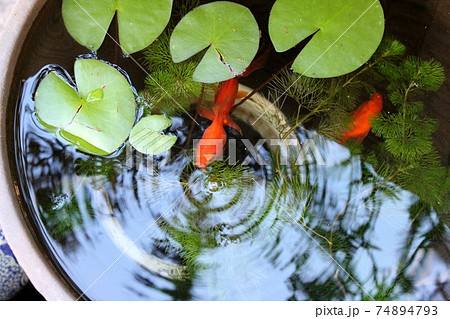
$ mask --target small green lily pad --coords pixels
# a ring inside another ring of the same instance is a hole
[[[131,133],[129,140],[131,144],[135,149],[144,154],[155,155],[162,153],[170,149],[175,143],[178,137],[174,136],[170,136],[159,133],[172,125],[172,121],[169,119],[161,115],[152,115],[142,119],[136,124]]]
[[[301,41],[312,35],[312,38],[298,56],[292,66],[295,71],[310,77],[324,78],[338,76],[354,71],[366,62],[374,53],[381,41],[384,31],[384,15],[383,10],[378,0],[323,0],[319,1],[303,0],[277,0],[272,9],[269,21],[269,33],[276,50],[280,52],[288,50],[296,45]]]
[[[77,42],[91,50],[95,51],[100,47],[103,42],[116,11],[119,29],[119,41],[123,51],[126,54],[131,54],[145,48],[149,45],[159,36],[166,26],[170,18],[172,7],[172,0],[63,0],[62,11],[64,22],[68,31]]]
[[[57,127],[60,131],[60,135],[75,145],[81,150],[95,155],[106,155],[112,153],[127,139],[135,120],[136,104],[134,94],[125,76],[116,69],[108,64],[94,59],[80,59],[75,62],[75,78],[78,91],[70,85],[55,72],[51,72],[41,81],[35,95],[35,109],[40,120],[47,126]]]
[[[195,81],[206,83],[213,83],[227,80],[244,71],[249,65],[257,53],[259,42],[259,29],[256,21],[249,9],[241,5],[225,1],[219,1],[200,6],[188,13],[178,24],[173,31],[170,42],[170,48],[173,61],[177,63],[185,60],[207,48],[206,52],[193,75]]]

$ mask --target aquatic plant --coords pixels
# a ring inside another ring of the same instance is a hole
[[[227,80],[244,71],[256,55],[259,45],[259,29],[256,21],[249,9],[241,5],[226,1],[219,1],[199,6],[187,14],[177,25],[173,31],[170,41],[170,46],[172,58],[175,63],[183,61],[203,50],[207,50],[195,71],[193,75],[193,80],[205,83],[214,83]]]
[[[413,98],[419,94],[429,91],[436,91],[445,80],[443,69],[440,63],[434,60],[425,61],[415,57],[407,57],[399,66],[384,67],[380,69],[388,79],[390,83],[387,89],[389,93],[389,99],[396,109],[396,112],[384,113],[374,122],[373,130],[375,134],[383,138],[386,144],[386,148],[392,155],[400,160],[410,163],[431,152],[433,148],[431,136],[437,125],[437,121],[431,118],[424,113],[424,103]]]
[[[379,47],[368,62],[359,69],[351,73],[341,76],[327,79],[313,78],[299,74],[285,71],[275,78],[271,88],[275,95],[285,94],[296,103],[297,107],[296,115],[291,120],[292,130],[312,120],[319,121],[318,132],[332,139],[338,140],[341,136],[344,129],[348,128],[351,122],[351,117],[350,112],[356,109],[361,95],[364,92],[371,94],[375,91],[373,84],[373,79],[380,80],[380,75],[373,70],[378,66],[385,67],[397,60],[403,54],[405,49],[403,45],[397,41],[392,40],[387,37],[381,43]],[[286,136],[292,132],[287,132]]]
[[[389,182],[398,180],[406,170],[398,170],[397,161],[403,166],[407,157],[424,159],[433,150],[430,144],[421,155],[414,154],[394,156],[396,148],[384,143],[376,153],[368,154],[363,145],[349,144],[351,155],[360,155],[361,173],[349,186],[349,197],[342,210],[333,215],[333,201],[323,203],[326,185],[311,184],[311,180],[317,177],[318,170],[312,162],[302,167],[294,165],[281,166],[279,153],[274,155],[272,170],[268,174],[272,179],[264,197],[268,204],[256,214],[249,215],[241,221],[252,225],[240,233],[220,232],[220,227],[229,227],[228,222],[210,228],[207,222],[209,198],[192,201],[193,210],[182,216],[169,217],[162,214],[153,216],[166,240],[160,243],[159,248],[173,249],[192,270],[206,266],[198,259],[200,255],[223,244],[218,237],[222,235],[230,242],[252,238],[258,232],[271,239],[269,248],[265,252],[278,266],[286,248],[284,244],[275,249],[282,239],[281,230],[300,227],[307,234],[299,246],[305,247],[306,252],[292,257],[288,266],[297,268],[295,274],[286,281],[293,289],[292,299],[296,299],[296,293],[301,289],[313,299],[345,298],[361,294],[361,298],[366,296],[356,284],[355,256],[358,249],[365,250],[370,254],[377,250],[368,239],[379,212],[380,197],[396,198],[397,187]],[[370,26],[373,36],[364,35],[364,42],[356,30],[344,30],[342,39],[332,32],[317,13],[311,15],[319,20],[320,30],[314,29],[308,21],[305,27],[313,39],[300,54],[293,66],[300,74],[285,71],[277,80],[278,90],[287,88],[287,94],[299,106],[292,120],[293,130],[280,134],[284,137],[309,120],[321,121],[319,127],[330,136],[337,138],[350,120],[349,114],[363,97],[374,91],[373,83],[366,80],[371,77],[383,80],[390,74],[397,77],[401,73],[397,70],[404,47],[394,41],[384,42],[368,63],[364,64],[377,45],[376,41],[381,38],[382,12],[378,2],[359,1],[358,5],[370,4],[368,15],[359,17],[354,25],[360,29]],[[214,63],[223,69],[230,55],[215,50],[226,48],[218,45],[209,47],[205,56],[198,52],[183,62],[173,63],[170,43],[173,26],[169,26],[146,51],[144,61],[150,74],[146,81],[146,88],[141,94],[148,106],[144,114],[156,113],[173,114],[172,109],[188,111],[192,102],[203,95],[203,84],[194,80],[208,82],[215,69]],[[138,151],[153,155],[175,144],[174,136],[161,134],[171,125],[171,120],[159,114],[142,118],[131,131],[130,142]],[[200,173],[189,163],[192,172],[206,175],[205,180],[213,186],[245,189],[255,182],[251,171],[240,165],[230,166],[225,162],[215,161]],[[298,27],[298,15],[310,16],[311,4],[306,1],[277,0],[271,16],[276,26],[285,18],[290,25],[287,29],[271,30],[273,40]],[[401,292],[410,292],[412,280],[404,275],[406,265],[402,265],[394,282],[383,279],[381,271],[374,266],[375,284],[373,295],[376,300],[394,298]],[[321,249],[340,262],[344,275],[339,269],[330,272],[331,266],[313,279],[309,278],[307,259],[318,258]],[[80,173],[87,176],[114,175],[114,163],[105,158],[96,157],[78,164]],[[353,197],[359,195],[357,187],[361,184],[373,188],[358,202],[369,212],[367,222],[355,225],[350,219],[356,219]],[[206,45],[200,38],[209,25],[204,23],[211,17],[204,14],[192,14],[184,21],[199,22],[199,27],[189,31],[193,44]],[[310,63],[318,47],[317,43],[321,36],[325,38],[324,64],[317,60]],[[348,55],[338,51],[346,45],[355,46],[364,58],[344,59]],[[362,66],[360,69],[350,74],[335,78],[328,79],[305,77],[311,71],[311,76],[327,77]],[[328,7],[319,14],[330,15],[334,5],[342,5],[344,1],[323,1]],[[165,190],[181,185],[185,191],[191,186],[184,180],[178,184],[178,180],[167,183]],[[178,21],[188,10],[190,1],[185,0],[176,13]],[[216,211],[230,209],[242,197],[240,193]],[[337,14],[330,25],[349,22],[343,14]],[[385,140],[396,138],[390,129],[378,135]],[[431,207],[427,202],[417,215],[429,216]],[[303,38],[295,36],[285,42],[296,45]],[[435,123],[429,122],[421,132],[429,133]],[[288,9],[300,4],[305,6],[305,10],[292,11]],[[101,99],[99,90],[92,94],[92,100]],[[152,184],[155,193],[165,191],[156,184]],[[178,31],[183,34],[189,28],[180,24]],[[437,227],[426,236],[439,236]],[[150,286],[154,284],[147,278],[138,278]],[[410,219],[416,228],[419,220],[417,216]],[[235,75],[235,66],[223,71]],[[61,214],[63,226],[67,225],[64,210]],[[209,7],[216,14],[221,5]],[[331,58],[341,62],[326,65]],[[377,170],[364,162],[367,157]],[[179,38],[173,37],[175,42],[184,40],[178,33]],[[114,209],[120,209],[120,196]],[[409,125],[408,110],[404,127]],[[79,207],[66,205],[71,209],[79,211]],[[415,173],[406,175],[411,179],[415,178]],[[385,161],[390,166],[383,172]],[[326,216],[325,210],[331,211],[331,217]],[[423,115],[419,111],[414,119]],[[413,240],[407,237],[408,245]],[[245,55],[251,51],[245,48]],[[405,255],[411,250],[407,247]]]
[[[151,155],[157,155],[166,151],[174,145],[178,137],[174,136],[161,134],[161,132],[172,125],[172,121],[169,119],[161,115],[152,115],[143,118],[134,126],[130,134],[129,140],[132,146],[141,153]]]
[[[131,144],[143,153],[154,155],[164,152],[172,147],[176,141],[177,137],[161,134],[162,131],[171,125],[171,120],[160,115],[155,115],[144,117],[133,127],[136,115],[136,106],[135,95],[126,77],[119,70],[105,62],[94,59],[78,59],[75,63],[75,74],[76,84],[71,84],[67,73],[61,74],[51,69],[39,85],[35,95],[35,107],[37,115],[43,125],[63,138],[83,151],[95,155],[106,155],[110,154],[120,147],[129,136]]]
[[[347,128],[351,119],[350,112],[356,108],[363,92],[371,94],[375,91],[372,80],[382,81],[383,77],[375,70],[379,68],[386,68],[399,60],[405,51],[405,47],[397,41],[386,37],[368,62],[359,69],[351,73],[341,76],[327,79],[313,78],[300,74],[285,71],[275,78],[271,88],[276,96],[285,93],[297,106],[297,113],[291,120],[293,130],[311,120],[319,121],[318,132],[330,138],[337,140],[342,134],[342,130]],[[291,132],[287,132],[286,136]]]
[[[170,240],[160,244],[168,249],[174,249],[181,257],[186,266],[193,272],[198,269],[199,269],[205,266],[199,262],[198,258],[203,250],[205,249],[217,247],[216,241],[214,237],[214,231],[207,231],[197,228],[194,223],[190,223],[189,227],[178,227],[171,225],[165,220],[161,219],[158,224],[168,235],[174,242]]]
[[[96,157],[79,158],[75,162],[74,171],[77,176],[96,177],[96,181],[99,182],[100,176],[106,177],[104,178],[105,183],[109,180],[113,180],[117,174],[122,168],[121,162],[118,158]]]
[[[376,157],[381,164],[377,165],[381,175],[393,180],[400,186],[417,194],[420,198],[434,207],[441,210],[450,207],[450,189],[448,185],[448,169],[441,166],[439,157],[432,142],[432,134],[437,126],[437,121],[424,113],[424,104],[420,99],[424,93],[438,90],[446,78],[441,64],[435,60],[426,61],[416,57],[407,57],[397,65],[389,64],[382,65],[377,69],[389,82],[387,89],[389,93],[389,99],[394,108],[391,112],[382,114],[373,124],[373,132],[384,140]]]
[[[276,50],[280,52],[289,50],[303,40],[312,35],[311,39],[295,60],[292,67],[295,71],[305,76],[323,78],[339,76],[353,71],[358,68],[370,58],[380,43],[384,30],[384,16],[382,7],[378,1],[366,0],[331,0],[319,1],[297,0],[277,0],[272,9],[269,21],[269,33]]]
[[[77,198],[76,194],[72,193],[73,189],[67,190],[60,184],[57,188],[56,192],[50,196],[49,195],[41,196],[40,206],[41,204],[40,215],[47,227],[50,236],[56,239],[65,241],[66,240],[89,219],[93,218],[93,209],[90,201],[86,201],[86,206],[80,209],[80,198]]]
[[[145,89],[139,94],[150,108],[155,112],[163,112],[169,116],[173,116],[181,113],[189,111],[192,102],[196,100],[201,95],[202,89],[202,83],[193,80],[193,74],[199,62],[198,55],[179,63],[173,63],[170,51],[170,25],[169,28],[148,47],[144,52],[143,64],[146,68],[149,74],[145,81]]]
[[[60,130],[60,134],[83,151],[93,154],[105,155],[114,152],[127,138],[133,126],[136,114],[136,108],[135,97],[128,81],[122,73],[112,66],[104,62],[93,59],[79,59],[74,63],[76,90],[68,81],[55,72],[50,72],[40,83],[35,95],[35,105],[37,116],[46,125]]]
[[[347,127],[350,122],[350,113],[354,108],[362,87],[361,82],[349,79],[351,75],[327,79],[310,78],[299,74],[285,71],[276,78],[270,89],[275,91],[274,96],[285,93],[295,103],[297,110],[295,115],[290,118],[291,130],[283,133],[283,138],[287,137],[296,129],[302,125],[312,120],[320,120],[321,124],[318,130],[320,133],[331,138],[338,139],[341,135],[343,129]]]
[[[64,0],[62,6],[62,13],[65,25],[68,31],[75,40],[82,45],[93,51],[98,50],[102,44],[104,40],[110,25],[116,13],[119,30],[120,45],[124,54],[131,54],[143,49],[153,42],[164,29],[169,21],[172,8],[172,0],[154,0],[150,1],[144,0],[105,0],[101,1],[81,0]]]
[[[249,186],[252,182],[252,173],[244,166],[238,163],[232,166],[228,165],[227,161],[215,161],[208,166],[206,172],[208,182],[214,182],[219,184],[220,188],[236,187],[241,188],[245,188]]]
[[[434,60],[427,61],[416,57],[404,57],[406,47],[395,39],[386,37],[368,63],[353,73],[332,79],[315,79],[292,73],[285,72],[275,79],[272,89],[279,92],[285,92],[298,106],[298,112],[291,122],[294,128],[314,119],[319,122],[318,132],[337,141],[350,122],[349,112],[354,110],[360,95],[375,92],[375,82],[387,82],[386,90],[389,101],[393,108],[390,112],[383,112],[372,124],[372,132],[383,140],[372,152],[363,151],[361,146],[351,143],[347,145],[355,152],[361,154],[373,165],[378,174],[401,187],[411,191],[440,211],[450,206],[450,190],[448,184],[448,169],[442,167],[432,141],[432,133],[436,130],[437,122],[424,113],[424,104],[420,99],[424,93],[436,91],[444,81],[445,77],[441,64]],[[306,115],[301,112],[303,108],[307,110]]]
[[[240,4],[224,1],[218,1],[198,6],[199,1],[176,1],[171,23],[168,27],[172,9],[172,0],[140,1],[109,0],[101,2],[64,0],[62,8],[64,22],[69,32],[76,41],[92,50],[96,50],[101,46],[109,26],[117,13],[120,46],[127,55],[141,50],[150,45],[146,55],[145,63],[150,72],[146,84],[147,88],[141,94],[144,105],[164,111],[171,116],[176,108],[187,111],[193,98],[202,99],[204,83],[216,83],[230,79],[242,73],[250,64],[258,51],[260,34],[257,23],[250,10]],[[324,10],[317,11],[306,1],[277,0],[273,6],[269,24],[270,36],[278,52],[287,50],[309,35],[319,30],[294,63],[293,68],[311,76],[328,77],[349,72],[365,62],[373,52],[378,44],[384,29],[383,10],[377,0],[368,5],[368,1],[338,1],[322,3]],[[66,113],[51,112],[52,107],[47,107],[44,121],[53,126],[49,121],[65,126],[66,137],[74,144],[87,144],[79,148],[93,154],[105,155],[111,153],[124,142],[129,125],[122,125],[121,135],[113,141],[110,135],[105,141],[99,141],[97,135],[108,136],[107,127],[97,127],[92,118],[81,124],[85,129],[72,129],[82,114],[76,114],[77,120],[68,123]],[[103,100],[103,87],[99,86],[92,90],[90,98],[96,103]],[[335,6],[343,6],[347,14],[335,14]],[[51,89],[40,84],[40,96]],[[42,116],[43,103],[38,100],[36,104]],[[327,63],[340,57],[344,63]],[[360,32],[364,32],[367,41],[361,41]],[[301,64],[309,64],[311,59],[315,59],[306,70]],[[63,90],[60,86],[55,93],[60,94]],[[115,105],[113,101],[106,99],[110,105]],[[337,71],[336,65],[345,66]],[[85,113],[87,108],[82,108],[80,112]],[[73,98],[71,109],[76,104]],[[89,130],[95,131],[92,138]],[[111,132],[117,126],[111,125]],[[322,52],[317,58],[317,50]],[[132,100],[124,94],[124,99]],[[50,76],[44,84],[54,77]],[[366,24],[371,26],[366,31]],[[114,119],[108,118],[109,124]],[[150,113],[147,107],[145,114]],[[301,10],[296,10],[300,4]],[[200,53],[206,49],[205,54]],[[151,45],[159,37],[158,41]]]
[[[358,68],[369,59],[380,43],[384,30],[384,14],[379,1],[364,0],[340,1],[324,1],[312,4],[308,1],[284,0],[277,0],[272,8],[269,21],[269,35],[278,53],[288,50],[312,34],[312,38],[294,62],[293,69],[300,73],[313,77],[331,77],[348,73]],[[224,1],[218,1],[199,6],[186,14],[173,30],[170,47],[173,62],[181,62],[203,50],[208,49],[193,74],[194,80],[206,83],[220,82],[231,78],[244,71],[257,53],[260,34],[255,19],[248,9],[238,4]]]

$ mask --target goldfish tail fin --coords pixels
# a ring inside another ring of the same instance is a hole
[[[228,117],[224,120],[224,124],[236,130],[243,136],[242,131],[238,124],[233,121],[230,117]]]
[[[346,134],[343,135],[337,142],[342,145],[344,145],[347,141],[349,139],[354,140],[355,142],[359,144],[362,143],[365,138],[368,134],[368,132],[366,132],[356,135],[349,136]]]
[[[207,108],[202,105],[199,105],[197,109],[198,114],[202,117],[208,119],[212,121],[214,121],[215,117],[215,114],[213,110]]]
[[[356,136],[355,135],[355,139],[358,144],[361,143],[362,143],[362,142],[366,137],[368,135],[369,131],[365,132]]]

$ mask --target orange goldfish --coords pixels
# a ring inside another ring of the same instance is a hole
[[[230,118],[230,111],[234,104],[238,93],[238,80],[235,78],[222,82],[221,86],[215,97],[215,98],[212,110],[206,108],[202,106],[197,107],[199,115],[212,121],[212,123],[205,131],[201,139],[197,145],[196,156],[196,166],[201,169],[205,169],[208,164],[221,158],[223,154],[223,149],[227,139],[227,135],[223,126],[227,125],[237,130],[242,134],[240,127]]]
[[[227,138],[224,125],[230,126],[238,131],[242,134],[240,127],[231,119],[230,114],[236,99],[244,97],[238,90],[239,83],[237,77],[242,77],[247,76],[255,70],[261,67],[265,61],[268,55],[268,51],[252,62],[248,68],[241,74],[236,77],[232,78],[221,83],[215,97],[212,110],[200,105],[197,110],[199,115],[212,121],[212,123],[205,131],[201,139],[197,145],[196,154],[196,160],[195,165],[201,169],[205,169],[207,165],[221,158],[223,154],[224,148]]]
[[[351,113],[352,115],[353,121],[348,130],[344,131],[342,136],[339,140],[339,144],[345,144],[348,139],[355,139],[357,143],[361,143],[370,131],[372,121],[379,116],[383,106],[383,102],[381,94],[375,93],[371,98],[371,99],[365,102],[357,109]]]

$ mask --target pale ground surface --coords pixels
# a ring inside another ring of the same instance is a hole
[[[3,32],[7,19],[13,8],[17,0],[0,0],[0,34]]]

